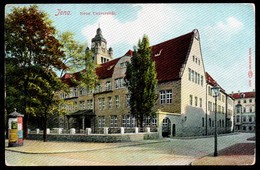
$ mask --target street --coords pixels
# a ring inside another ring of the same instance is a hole
[[[206,137],[208,138],[192,139],[178,139],[168,138],[167,141],[156,143],[147,143],[133,146],[113,147],[108,148],[104,147],[101,149],[67,153],[54,153],[52,154],[48,153],[32,154],[15,152],[6,150],[5,153],[5,161],[7,166],[85,166],[96,165],[94,166],[103,165],[190,165],[194,161],[202,157],[213,153],[214,149],[214,137]],[[247,139],[256,135],[253,133],[241,133],[237,134],[232,134],[220,136],[218,138],[218,149],[219,151],[225,148],[241,143],[255,143],[255,141],[248,141]],[[95,143],[80,143],[80,146],[87,148]],[[76,144],[70,142],[64,143],[69,147]],[[109,144],[115,146],[120,144]],[[108,144],[103,144],[104,146]]]

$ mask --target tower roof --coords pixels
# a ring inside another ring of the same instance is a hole
[[[105,42],[106,44],[106,40],[107,39],[103,38],[102,32],[100,28],[98,28],[96,32],[96,34],[94,38],[92,38],[92,42],[101,41]]]

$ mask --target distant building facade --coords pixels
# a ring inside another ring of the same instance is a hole
[[[240,92],[240,91],[237,93],[232,93],[231,96],[235,99],[234,102],[235,116],[234,114],[235,120],[234,122],[235,126],[235,131],[246,132],[255,132],[255,121],[256,123],[255,114],[255,91],[247,92]]]
[[[213,134],[214,124],[214,100],[211,89],[216,82],[205,70],[201,52],[199,32],[196,29],[191,32],[173,39],[151,46],[152,53],[151,58],[155,61],[157,73],[158,85],[157,89],[158,99],[155,106],[156,117],[146,117],[144,121],[144,127],[150,127],[152,131],[158,131],[161,136],[189,136],[208,135]],[[101,29],[98,28],[96,37],[92,39],[93,62],[101,65],[96,69],[96,73],[99,79],[99,83],[95,89],[91,89],[74,87],[69,79],[78,73],[70,74],[65,74],[61,80],[71,86],[71,93],[67,96],[61,92],[60,98],[75,104],[71,105],[60,106],[67,110],[67,116],[60,118],[60,127],[64,127],[65,129],[74,128],[79,132],[88,127],[95,133],[103,133],[103,127],[109,127],[109,133],[116,133],[120,132],[120,127],[125,127],[125,132],[134,132],[134,127],[136,127],[136,121],[135,117],[131,115],[129,102],[130,96],[128,90],[124,84],[124,78],[126,70],[126,63],[131,61],[133,51],[129,50],[126,54],[119,58],[113,59],[113,52],[112,48],[106,49],[106,42],[101,33]],[[226,94],[224,89],[221,88],[221,94],[218,100],[218,105],[217,109],[218,115],[217,126],[219,126],[219,133],[224,133],[231,132],[233,127],[233,99],[230,95]],[[105,48],[102,52],[102,42]]]

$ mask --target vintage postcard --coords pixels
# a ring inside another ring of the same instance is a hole
[[[5,166],[109,166],[192,165],[254,165],[256,157],[255,78],[255,5],[250,3],[222,4],[177,4],[171,3],[88,4],[6,4],[5,9],[4,33],[5,55]]]

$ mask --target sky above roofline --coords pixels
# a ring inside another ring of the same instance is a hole
[[[77,41],[90,45],[91,39],[95,36],[97,28],[100,27],[104,38],[106,39],[108,46],[113,48],[115,58],[123,56],[130,48],[132,50],[134,45],[137,45],[138,41],[145,34],[149,36],[151,46],[185,34],[190,32],[194,29],[198,29],[200,34],[201,48],[205,69],[226,91],[228,93],[240,91],[252,91],[255,87],[255,7],[251,4],[223,4],[219,3],[215,4],[166,4],[38,4],[40,10],[45,11],[53,22],[53,24],[59,32],[69,31],[73,32]],[[31,4],[7,4],[5,7],[5,15],[9,13],[13,6],[28,6]]]

